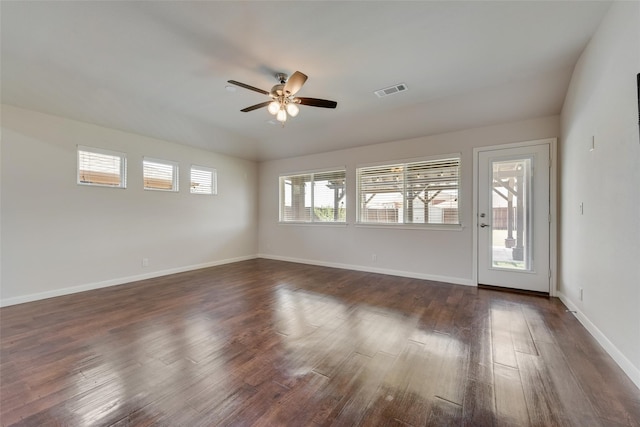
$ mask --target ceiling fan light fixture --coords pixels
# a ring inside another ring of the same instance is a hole
[[[276,101],[272,101],[268,106],[268,111],[269,113],[274,115],[277,114],[280,109],[280,104]]]
[[[302,73],[297,71],[289,77],[284,73],[279,73],[275,74],[280,84],[275,84],[269,92],[265,90],[243,83],[233,80],[228,80],[228,83],[265,95],[269,96],[270,100],[241,109],[240,112],[247,112],[266,107],[269,113],[276,116],[276,120],[284,126],[287,116],[296,117],[299,112],[299,104],[308,106],[335,109],[337,105],[337,102],[324,99],[301,97],[295,97],[296,93],[301,89],[308,77]]]
[[[287,102],[286,109],[287,113],[292,117],[296,117],[297,116],[299,112],[299,108],[295,103],[289,102],[288,104]]]

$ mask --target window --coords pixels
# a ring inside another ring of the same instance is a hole
[[[433,160],[357,168],[358,208],[358,223],[407,224],[459,224],[458,207],[460,157]]]
[[[84,185],[92,185],[119,188],[126,188],[126,155],[122,153],[90,147],[77,146],[77,183]]]
[[[178,164],[173,162],[147,158],[143,158],[143,173],[144,189],[149,190],[159,190],[177,192],[178,190]]]
[[[215,169],[192,165],[190,175],[190,190],[191,194],[199,194],[212,195],[217,194],[217,174]]]
[[[345,193],[346,170],[342,170],[284,176],[280,176],[280,222],[317,222],[321,223],[332,222],[346,222]]]

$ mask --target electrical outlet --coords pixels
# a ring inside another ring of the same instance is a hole
[[[583,288],[580,288],[579,291],[579,300],[582,301],[583,301]]]
[[[142,261],[142,267],[148,267],[149,265],[149,259],[147,258],[143,258]]]
[[[579,206],[579,211],[582,216],[584,213],[584,205],[582,201]]]
[[[372,262],[376,262],[377,260],[377,256],[376,254],[372,254],[371,259],[372,257]]]

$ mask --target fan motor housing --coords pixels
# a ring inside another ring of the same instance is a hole
[[[283,95],[284,95],[284,88],[285,84],[283,83],[282,83],[274,86],[273,87],[271,90],[270,95],[275,98],[279,97]]]

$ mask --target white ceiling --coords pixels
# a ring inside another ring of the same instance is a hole
[[[454,2],[361,2],[284,2],[262,1],[206,2],[1,2],[1,90],[3,103],[255,160],[275,159],[432,134],[559,113],[575,63],[611,3],[605,2],[570,1]],[[239,88],[233,93],[224,88],[230,78],[267,90],[276,83],[274,72],[292,73],[298,69],[310,77],[298,95],[338,101],[336,110],[302,106],[298,117],[288,120],[284,128],[267,122],[272,118],[264,108],[244,114],[239,109],[268,100],[265,95]],[[383,98],[376,97],[372,91],[405,82],[409,91]]]

